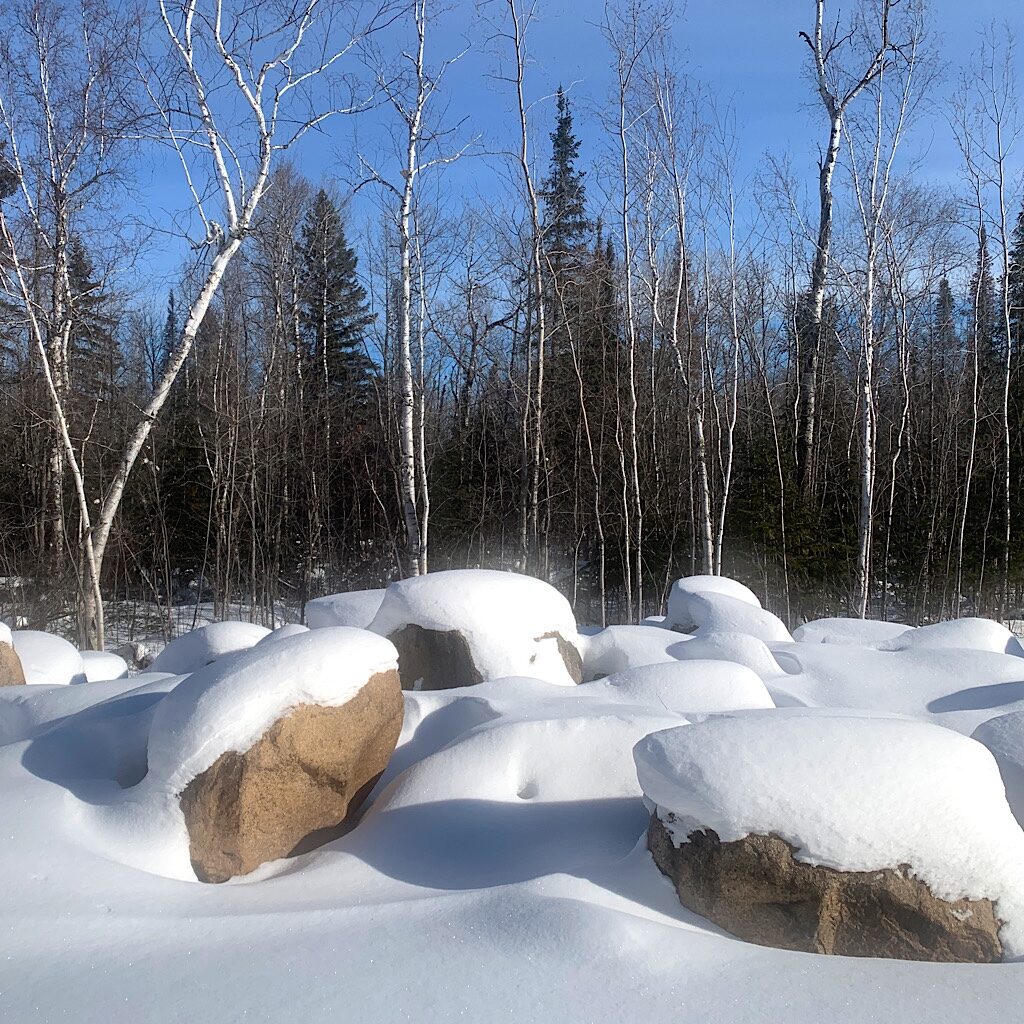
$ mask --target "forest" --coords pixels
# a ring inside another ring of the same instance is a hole
[[[0,614],[99,647],[153,619],[171,632],[176,611],[202,603],[270,625],[299,618],[308,599],[445,568],[510,568],[549,580],[569,598],[581,623],[635,622],[662,609],[670,582],[683,575],[724,573],[742,580],[791,626],[827,613],[921,623],[963,615],[1022,617],[1024,246],[1018,65],[1011,26],[984,26],[951,67],[936,47],[941,21],[923,0],[804,0],[805,27],[778,63],[802,76],[813,161],[794,159],[784,138],[769,153],[752,153],[734,108],[690,67],[682,47],[687,14],[660,0],[608,0],[589,11],[604,40],[603,91],[560,79],[559,67],[531,59],[546,0],[443,5],[435,0],[7,0],[0,24]],[[451,89],[470,53],[506,118],[499,132],[453,113]],[[941,134],[958,155],[953,176],[931,172],[926,140]]]

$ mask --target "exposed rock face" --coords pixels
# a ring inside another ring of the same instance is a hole
[[[403,689],[411,690],[431,690],[457,688],[479,684],[485,677],[475,663],[469,643],[463,634],[457,629],[443,631],[424,628],[410,623],[388,636],[399,652],[399,667]],[[582,681],[583,673],[582,657],[574,645],[554,631],[536,638],[537,642],[553,640],[571,678],[577,683]]]
[[[397,743],[403,719],[403,700],[397,671],[374,674],[352,699],[336,708],[307,704],[294,708],[276,722],[245,753],[225,752],[213,765],[190,782],[179,798],[189,834],[191,860],[198,879],[207,882],[220,882],[251,871],[262,863],[307,850],[338,835],[338,827],[350,819],[387,765]]]
[[[844,872],[794,861],[793,848],[776,836],[751,834],[737,841],[723,843],[713,830],[691,832],[687,841],[676,848],[667,829],[655,813],[648,831],[648,846],[658,867],[672,880],[682,904],[744,940],[767,946],[817,953],[941,962],[994,962],[1001,959],[1000,924],[991,901],[962,899],[951,903],[935,897],[924,883],[908,876],[906,868],[867,872]]]
[[[19,685],[26,685],[26,680],[21,661],[17,653],[11,644],[0,642],[0,686]]]

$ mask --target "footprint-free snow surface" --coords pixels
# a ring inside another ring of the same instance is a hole
[[[838,619],[789,635],[737,589],[710,590],[699,585],[678,589],[676,601],[697,639],[652,624],[578,639],[590,683],[572,687],[514,675],[458,690],[407,693],[399,747],[354,830],[311,853],[265,865],[251,875],[216,886],[171,876],[152,833],[139,843],[122,824],[138,792],[138,814],[148,813],[147,746],[151,727],[177,719],[157,709],[194,672],[206,678],[258,665],[265,649],[272,693],[282,693],[280,675],[302,667],[280,653],[308,644],[297,635],[237,654],[265,634],[231,628],[230,644],[204,634],[166,657],[162,673],[74,684],[70,653],[54,644],[55,677],[46,684],[46,642],[28,637],[33,685],[0,688],[0,1021],[219,1024],[244,1021],[301,1022],[633,1022],[905,1022],[1007,1024],[1021,1018],[1024,963],[950,965],[812,955],[751,946],[685,909],[644,846],[648,819],[632,750],[651,733],[701,727],[707,740],[660,747],[666,779],[690,800],[698,781],[671,774],[682,761],[712,776],[722,768],[715,751],[747,750],[741,770],[707,789],[736,826],[792,827],[793,842],[824,843],[808,855],[855,868],[886,847],[885,829],[913,827],[890,847],[903,857],[926,851],[925,874],[967,863],[966,887],[1004,894],[1023,840],[1001,800],[999,770],[1018,772],[1024,756],[1024,662],[999,629],[971,625],[926,633],[862,629]],[[830,793],[855,800],[860,769],[878,805],[829,810]],[[794,769],[843,764],[844,779],[793,779]],[[953,808],[937,793],[915,800],[931,783],[946,786]],[[930,723],[914,735],[884,722]],[[498,641],[517,611],[492,623]],[[984,836],[963,829],[991,817]],[[721,735],[714,722],[748,722]],[[854,827],[878,846],[867,855]],[[973,778],[985,789],[970,808]],[[235,658],[215,673],[205,663]],[[1016,914],[1017,891],[1004,912]],[[1024,790],[1015,775],[1014,803]]]

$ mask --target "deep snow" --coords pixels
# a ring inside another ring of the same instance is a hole
[[[981,629],[951,647],[916,640],[901,650],[876,649],[892,637],[813,627],[793,640],[765,637],[763,617],[747,618],[757,636],[742,632],[736,589],[705,618],[696,640],[658,625],[613,628],[579,640],[590,672],[610,676],[575,688],[515,675],[462,690],[405,694],[406,717],[398,749],[356,829],[322,848],[219,887],[186,880],[170,791],[155,815],[147,767],[163,779],[189,751],[165,745],[185,740],[189,689],[220,694],[218,742],[242,743],[275,708],[294,700],[298,677],[337,695],[345,671],[325,654],[319,671],[299,670],[297,650],[326,630],[247,638],[245,653],[221,654],[191,677],[160,672],[69,687],[54,666],[39,666],[52,685],[0,688],[0,876],[6,880],[0,906],[0,1020],[232,1024],[237,1021],[370,1021],[673,1022],[695,1017],[727,1024],[894,1021],[960,1024],[1018,1020],[1024,964],[948,965],[817,956],[750,946],[685,910],[643,846],[648,817],[631,751],[646,735],[694,723],[701,730],[723,721],[767,723],[749,762],[761,789],[777,793],[795,750],[806,762],[812,750],[787,721],[836,722],[836,707],[880,730],[930,722],[935,747],[889,745],[873,778],[888,810],[916,816],[924,842],[951,843],[949,792],[979,804],[964,815],[997,814],[995,764],[970,734],[991,748],[1001,768],[1020,764],[1024,744],[1024,660],[997,647],[999,632]],[[478,616],[506,642],[525,612]],[[1020,844],[1004,815],[1000,824],[1009,854]],[[164,752],[150,765],[147,750],[153,728]],[[933,776],[940,784],[931,797],[911,803]],[[715,605],[714,592],[698,583],[700,603]],[[848,820],[828,809],[821,817],[837,826]],[[885,748],[875,737],[861,752]],[[859,740],[841,748],[856,757]]]

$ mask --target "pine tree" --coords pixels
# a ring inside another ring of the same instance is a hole
[[[572,264],[585,240],[590,228],[586,215],[585,171],[577,170],[575,163],[579,156],[580,144],[573,130],[573,118],[568,99],[560,86],[556,96],[557,117],[555,131],[551,133],[552,152],[548,175],[542,183],[542,197],[544,205],[544,232],[545,248],[553,273],[557,276],[563,268]]]
[[[322,188],[316,196],[303,224],[299,246],[299,286],[300,326],[306,356],[317,369],[319,378],[345,408],[362,407],[367,403],[373,367],[363,347],[364,331],[374,320],[366,301],[366,293],[357,278],[357,256],[347,242],[339,208]]]

